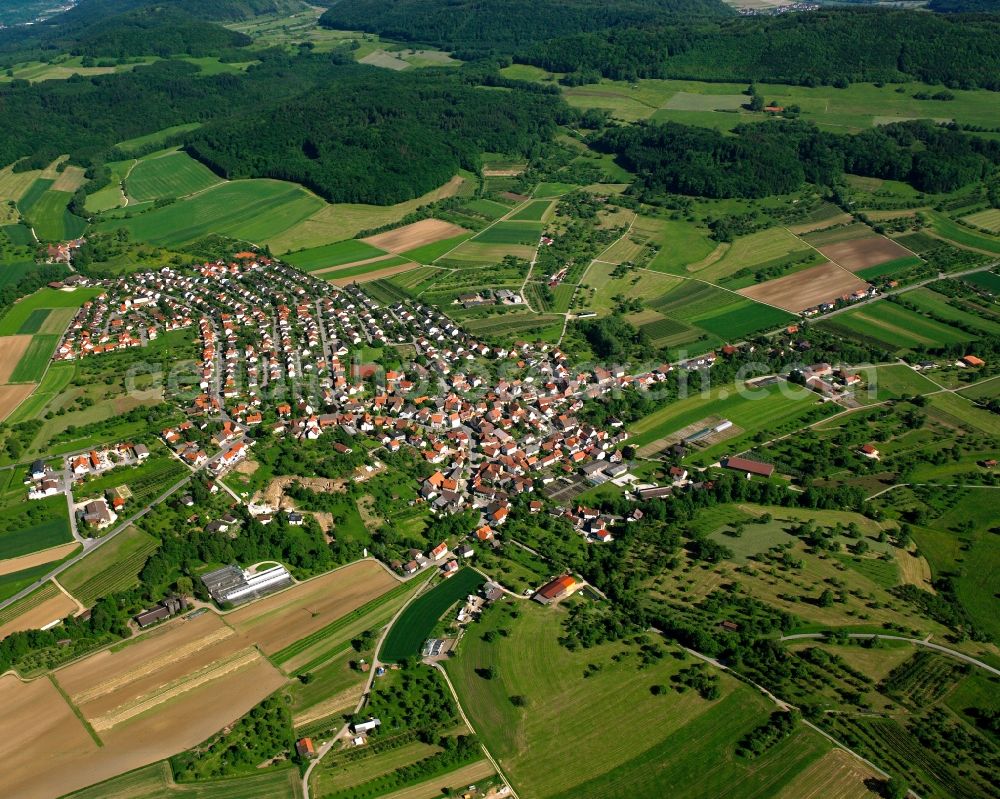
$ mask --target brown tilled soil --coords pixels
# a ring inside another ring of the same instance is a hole
[[[69,597],[61,592],[20,615],[0,627],[0,639],[15,631],[39,629],[53,622],[64,618],[77,610],[77,604]]]
[[[828,262],[787,276],[742,289],[738,292],[747,297],[776,306],[795,313],[824,302],[831,302],[842,296],[867,287],[867,283],[844,269]]]
[[[7,383],[13,371],[31,342],[32,336],[28,334],[0,336],[0,384]],[[0,415],[6,415],[1,408]]]
[[[851,271],[856,271],[900,258],[912,256],[911,252],[895,242],[881,236],[851,240],[825,246],[819,248],[825,257]]]
[[[448,222],[432,218],[422,220],[414,223],[363,239],[367,243],[386,251],[398,253],[403,252],[448,238],[452,238],[467,232],[463,228]]]
[[[397,583],[383,567],[371,561],[362,561],[301,584],[256,602],[227,615],[226,620],[238,631],[258,643],[266,655],[275,652],[321,628],[391,589]]]

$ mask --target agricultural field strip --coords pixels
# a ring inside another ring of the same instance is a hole
[[[284,664],[313,645],[332,635],[355,621],[379,608],[383,604],[405,593],[412,587],[409,582],[403,582],[387,592],[299,640],[287,647],[275,653],[271,656],[272,661],[278,665]],[[308,671],[313,664],[303,667],[301,671]]]
[[[91,720],[94,729],[100,731],[107,730],[158,706],[178,696],[247,666],[262,659],[260,653],[253,647],[249,647],[233,654],[222,660],[216,661],[191,674],[178,678],[150,695],[145,696],[114,711]]]
[[[88,690],[72,695],[73,700],[78,704],[85,704],[110,693],[140,678],[154,673],[162,668],[164,664],[162,657],[157,657],[136,668],[110,679],[106,679]],[[170,655],[172,662],[177,662],[216,642],[235,636],[235,631],[226,625],[204,636],[172,651]]]
[[[526,207],[532,202],[532,197],[520,202],[504,214],[488,224],[487,226],[476,232],[477,236],[490,229],[502,221],[509,221],[514,214]],[[434,263],[447,257],[461,246],[466,241],[462,241],[450,250],[434,259]]]

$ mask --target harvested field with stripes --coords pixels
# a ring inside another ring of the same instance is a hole
[[[398,582],[380,565],[373,561],[362,561],[337,570],[267,597],[227,615],[226,620],[240,633],[251,637],[266,654],[274,653],[311,634],[393,588]]]

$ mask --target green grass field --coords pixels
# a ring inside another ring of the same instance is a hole
[[[88,606],[103,596],[138,585],[138,575],[148,557],[159,545],[159,541],[134,527],[130,527],[69,568],[57,577],[60,584],[82,603]]]
[[[12,372],[10,378],[10,383],[38,382],[44,374],[52,355],[59,343],[60,335],[48,334],[46,335],[34,335],[26,350]]]
[[[895,364],[884,366],[879,366],[874,371],[874,378],[877,396],[880,400],[897,398],[929,393],[939,390],[938,386],[926,377],[904,364]],[[867,379],[872,382],[872,375],[868,372]]]
[[[964,276],[962,280],[975,286],[986,290],[996,295],[1000,295],[1000,275],[993,272],[984,271]]]
[[[509,220],[516,221],[542,221],[546,218],[549,211],[552,206],[552,202],[545,200],[536,200],[528,203],[511,216]]]
[[[429,244],[403,253],[404,257],[415,262],[423,264],[430,264],[446,254],[463,242],[469,239],[474,234],[470,233],[466,233],[457,236]]]
[[[99,288],[79,289],[69,292],[48,288],[43,288],[14,304],[0,320],[0,335],[15,335],[37,309],[79,308],[86,300],[91,299],[102,293],[103,289]]]
[[[994,236],[969,229],[960,225],[940,212],[934,211],[925,211],[934,231],[944,238],[958,245],[963,246],[993,254],[1000,254],[1000,237]]]
[[[541,222],[514,222],[502,221],[477,234],[471,241],[482,244],[509,244],[532,245],[537,244],[542,228]]]
[[[63,241],[81,236],[88,225],[85,220],[70,213],[67,206],[72,198],[72,192],[48,190],[32,205],[27,214],[38,237],[44,241]]]
[[[919,347],[932,347],[969,341],[975,337],[959,329],[939,323],[897,304],[884,301],[850,310],[830,320],[819,322],[820,326],[865,341],[879,344],[894,352],[902,352]]]
[[[138,202],[142,202],[166,198],[178,198],[204,190],[221,182],[221,179],[204,165],[182,152],[173,152],[165,155],[158,155],[140,160],[131,171],[125,185],[128,196]]]
[[[34,391],[6,420],[9,425],[35,418],[44,410],[45,406],[61,393],[70,383],[75,372],[75,365],[62,363],[50,366],[39,386]]]
[[[950,322],[958,322],[964,325],[980,331],[984,334],[996,336],[1000,333],[1000,324],[984,317],[955,307],[949,304],[947,297],[927,287],[921,287],[908,292],[904,296],[907,303],[915,306],[920,310],[931,314],[936,318],[944,319]]]
[[[124,154],[129,154],[135,151],[144,150],[148,147],[158,144],[164,144],[169,137],[199,128],[202,123],[185,123],[121,142],[115,147]]]
[[[301,783],[298,770],[294,768],[271,768],[256,775],[178,785],[174,783],[169,765],[165,760],[127,773],[69,795],[64,799],[299,799],[301,795]]]
[[[670,677],[695,662],[686,656],[664,658],[643,669],[638,666],[636,650],[617,642],[571,652],[558,643],[564,611],[524,603],[516,620],[499,607],[463,639],[459,655],[445,664],[473,726],[523,796],[600,799],[629,796],[703,797],[708,796],[775,796],[780,786],[830,748],[823,739],[801,730],[752,763],[735,756],[735,743],[774,708],[766,700],[726,675],[720,674],[722,697],[715,701],[704,700],[692,690],[651,695],[653,684],[670,685]],[[510,633],[491,642],[483,641],[482,628],[508,628]],[[485,680],[482,669],[494,666],[498,676]],[[523,696],[523,707],[513,705],[510,696]]]
[[[144,212],[131,218],[107,220],[99,225],[100,230],[127,229],[135,239],[169,247],[187,243],[212,233],[216,233],[256,243],[275,237],[324,207],[323,201],[296,184],[261,179],[231,181],[211,188],[189,199],[180,200],[165,207]]]
[[[734,386],[714,387],[706,396],[700,393],[671,403],[634,423],[631,427],[630,443],[635,447],[649,444],[709,417],[717,416],[731,421],[741,429],[741,434],[713,446],[703,451],[703,456],[739,450],[741,441],[762,430],[773,430],[792,421],[816,404],[816,398],[807,391],[788,392],[787,396],[776,387],[757,389],[746,397],[737,393]]]
[[[854,273],[863,279],[870,281],[878,277],[893,276],[898,276],[921,264],[922,260],[914,256],[907,256],[888,261],[878,265],[858,270]]]
[[[390,630],[379,653],[380,659],[391,662],[418,655],[421,647],[440,617],[449,607],[477,589],[484,582],[484,578],[474,570],[466,567],[414,600],[397,620]]]
[[[308,272],[378,257],[387,254],[382,250],[359,240],[349,239],[340,242],[287,254],[282,259],[298,268]]]
[[[0,559],[19,557],[25,555],[72,541],[65,503],[65,499],[60,496],[51,499],[57,499],[62,507],[62,514],[25,528],[0,533]]]
[[[717,244],[709,239],[706,231],[693,223],[678,221],[667,221],[663,223],[662,245],[660,250],[650,263],[648,268],[675,274],[684,274],[688,266],[704,259],[716,248]]]

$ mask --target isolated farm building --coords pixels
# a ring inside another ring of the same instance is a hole
[[[739,457],[733,457],[724,459],[723,464],[726,468],[746,473],[748,477],[752,475],[756,475],[764,477],[769,477],[774,473],[775,469],[774,465],[755,461]]]
[[[308,737],[304,737],[296,742],[296,751],[301,758],[312,758],[316,756],[316,751],[312,739]]]
[[[858,453],[865,457],[870,458],[874,460],[878,460],[880,456],[879,450],[871,444],[864,444],[858,449]]]
[[[148,449],[145,445],[141,444],[136,444],[133,449],[135,454],[136,459],[140,461],[147,459],[149,457],[150,453]]]
[[[231,565],[203,575],[201,579],[211,596],[219,603],[240,603],[267,594],[291,584],[292,580],[286,568],[279,564],[263,571],[251,573],[235,565]]]
[[[578,586],[577,581],[570,575],[563,575],[553,580],[545,585],[536,592],[533,598],[538,602],[545,605],[549,604],[570,595]]]
[[[373,717],[365,721],[352,723],[352,731],[356,734],[369,732],[380,726],[381,726],[381,720]]]
[[[171,617],[180,613],[188,608],[188,604],[186,598],[181,596],[173,596],[160,601],[157,606],[152,609],[137,614],[135,618],[140,628],[145,628],[160,620]]]
[[[985,365],[985,361],[982,359],[974,355],[966,355],[961,358],[961,361],[967,366],[977,368]]]
[[[670,496],[673,492],[673,488],[670,486],[663,486],[661,487],[653,486],[651,487],[643,488],[638,491],[640,499],[645,500],[663,498]]]

